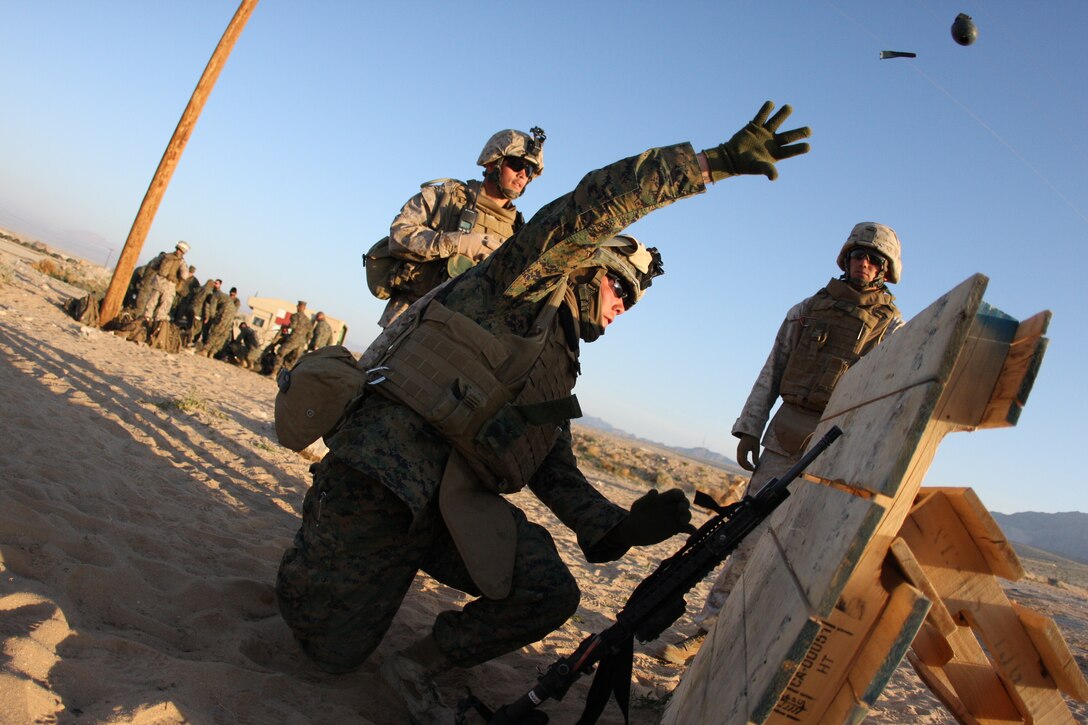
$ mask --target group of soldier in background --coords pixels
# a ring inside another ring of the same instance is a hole
[[[179,240],[173,251],[161,253],[148,263],[134,271],[123,305],[121,324],[130,330],[130,339],[145,339],[155,346],[174,352],[191,348],[195,354],[226,361],[267,375],[275,375],[282,366],[290,366],[303,352],[332,344],[333,332],[322,311],[311,320],[306,311],[306,302],[299,301],[296,311],[266,346],[257,333],[239,314],[241,302],[236,286],[223,293],[221,279],[209,279],[202,285],[196,276],[196,266],[186,264],[185,255],[191,249],[188,243]],[[178,339],[167,344],[155,344],[156,340],[176,335]]]

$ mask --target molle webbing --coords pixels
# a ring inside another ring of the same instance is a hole
[[[158,274],[163,277],[173,280],[177,277],[183,260],[177,255],[173,253],[164,255],[158,267]]]
[[[512,208],[501,206],[481,193],[476,193],[476,209],[478,213],[475,223],[471,231],[489,234],[503,240],[507,239],[515,233],[516,210]]]
[[[833,390],[847,370],[879,342],[895,315],[891,294],[877,292],[859,293],[834,283],[816,294],[802,312],[797,342],[786,366],[780,386],[780,394],[784,401],[809,411],[822,412],[828,403]]]
[[[581,414],[575,397],[570,394],[574,380],[569,360],[554,361],[555,350],[554,318],[566,286],[564,282],[545,306],[532,329],[544,329],[532,339],[510,334],[495,336],[467,317],[448,308],[435,298],[420,314],[419,321],[394,342],[381,365],[373,371],[383,375],[372,384],[379,393],[416,411],[460,452],[486,486],[501,493],[513,492],[525,486],[558,437],[558,424]]]

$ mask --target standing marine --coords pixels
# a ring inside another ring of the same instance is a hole
[[[216,292],[218,300],[214,317],[208,321],[209,326],[206,339],[203,346],[199,348],[199,354],[211,358],[216,356],[225,346],[232,333],[234,321],[240,306],[236,288],[232,287],[225,296],[221,291]]]
[[[390,262],[386,284],[391,295],[378,325],[385,328],[413,302],[435,287],[487,257],[525,223],[513,202],[544,169],[543,145],[546,137],[542,129],[534,127],[530,134],[512,129],[500,130],[487,140],[476,162],[483,168],[483,179],[464,182],[452,179],[442,179],[427,183],[404,205],[391,225],[388,243]]]
[[[648,492],[628,511],[605,498],[582,476],[572,452],[569,420],[581,414],[572,392],[579,370],[580,343],[596,341],[615,318],[637,303],[662,268],[659,253],[620,232],[651,211],[705,191],[708,183],[744,173],[777,178],[776,161],[807,152],[808,128],[777,132],[791,110],[787,105],[772,117],[770,102],[725,144],[698,153],[687,143],[649,150],[587,174],[574,190],[549,204],[487,259],[428,295],[377,339],[380,354],[362,394],[324,437],[330,452],[313,468],[314,480],[303,501],[301,526],[281,561],[276,588],[280,610],[304,652],[328,672],[349,672],[365,662],[386,634],[418,570],[475,598],[466,605],[442,612],[420,640],[383,660],[380,675],[403,701],[415,723],[454,723],[454,714],[441,700],[432,677],[452,667],[470,667],[537,641],[564,623],[576,610],[581,594],[548,532],[503,495],[528,487],[576,536],[589,562],[616,561],[631,547],[655,544],[690,528],[688,502],[682,491]]]
[[[307,350],[316,350],[332,344],[334,334],[331,326],[327,321],[324,311],[319,311],[315,316],[312,337]]]
[[[178,241],[174,251],[161,254],[153,262],[148,265],[151,272],[146,279],[147,291],[146,298],[140,310],[140,315],[146,320],[162,321],[170,319],[172,305],[179,282],[187,272],[184,256],[191,248],[185,241]]]
[[[773,478],[781,476],[801,458],[834,389],[848,369],[904,323],[886,284],[899,282],[902,269],[901,244],[896,232],[889,227],[872,221],[855,224],[838,254],[836,262],[843,274],[812,295],[793,306],[780,326],[769,355],[731,432],[739,439],[736,458],[741,467],[753,472],[745,492],[754,494]],[[662,659],[682,665],[695,656],[740,575],[759,535],[754,533],[746,537],[721,570],[700,613],[694,619],[699,628],[695,634],[661,650]],[[782,404],[771,419],[770,411],[780,398]]]
[[[281,367],[290,367],[298,357],[305,353],[311,339],[313,330],[313,323],[306,313],[307,303],[300,300],[297,304],[295,313],[291,316],[289,333],[280,345],[275,357],[271,373],[273,377],[277,375]]]

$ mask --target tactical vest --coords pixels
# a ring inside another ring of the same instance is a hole
[[[438,199],[431,216],[427,221],[427,227],[443,232],[466,231],[489,234],[505,241],[524,224],[523,219],[515,209],[503,207],[481,193],[482,183],[474,180],[467,183],[445,183],[437,188]],[[448,260],[443,258],[419,262],[400,260],[392,272],[389,287],[396,294],[418,297],[449,279]],[[461,228],[462,212],[466,207],[476,211],[475,219],[467,230]]]
[[[835,387],[846,370],[880,341],[898,312],[893,303],[894,297],[885,290],[858,291],[840,280],[833,280],[802,308],[797,340],[786,366],[780,386],[780,395],[785,402],[816,413],[824,410]]]
[[[171,281],[177,281],[180,276],[180,271],[183,260],[177,253],[171,252],[162,256],[157,269],[157,273],[161,276]]]
[[[431,301],[417,314],[419,319],[396,339],[379,365],[368,372],[373,376],[369,388],[417,412],[462,454],[480,481],[489,489],[502,494],[516,492],[527,484],[558,439],[561,423],[581,415],[576,397],[571,394],[578,374],[577,354],[567,344],[556,315],[567,287],[561,283],[536,320],[528,338],[510,333],[494,335],[467,317],[446,307],[438,298]]]

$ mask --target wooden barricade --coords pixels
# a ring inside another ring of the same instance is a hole
[[[923,478],[944,435],[954,431],[1014,425],[1029,394],[1046,347],[1047,311],[1021,323],[982,301],[988,278],[976,274],[943,296],[849,370],[836,389],[812,440],[816,440],[835,424],[846,434],[813,464],[788,501],[775,512],[703,646],[675,692],[661,722],[671,725],[698,723],[819,723],[860,722],[919,633],[918,647],[931,662],[952,662],[961,625],[951,614],[929,613],[940,584],[914,571],[889,554],[914,505]]]

